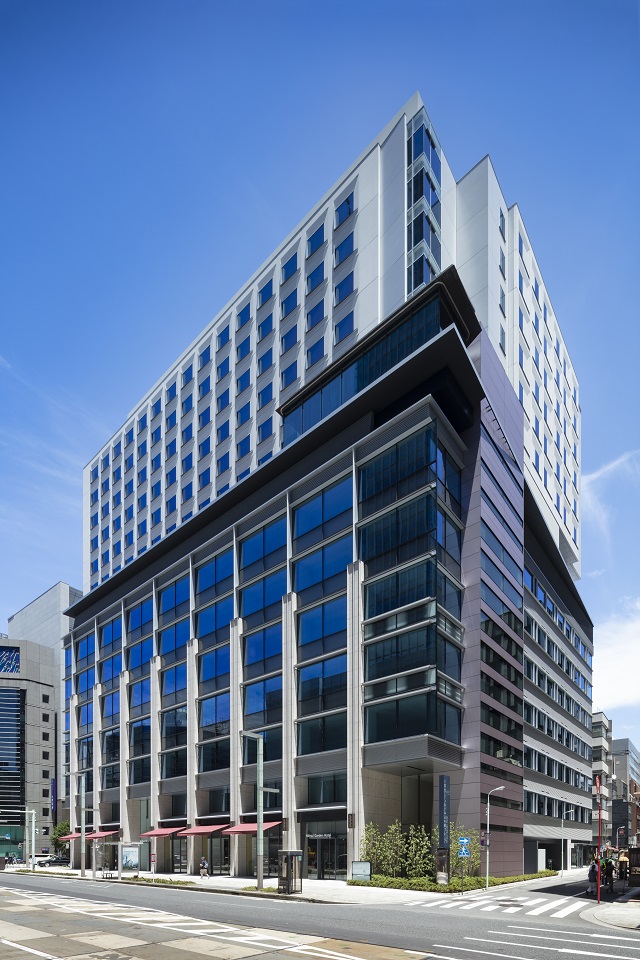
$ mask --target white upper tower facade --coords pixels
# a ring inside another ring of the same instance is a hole
[[[525,410],[526,476],[569,569],[579,575],[579,415],[577,382],[517,207],[507,208],[488,158],[456,184],[419,94],[415,94],[348,170],[151,389],[84,469],[84,591],[91,590],[203,509],[280,450],[285,441],[277,409],[445,268],[456,265],[482,325],[486,328]]]

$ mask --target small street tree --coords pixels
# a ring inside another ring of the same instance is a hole
[[[384,875],[396,877],[401,874],[405,864],[406,854],[406,844],[400,821],[396,820],[381,837],[380,848],[380,869]]]
[[[424,826],[410,824],[409,833],[405,838],[405,850],[406,874],[408,878],[426,877],[435,874],[435,859],[431,846],[431,837],[425,830]]]
[[[60,838],[69,834],[70,832],[70,823],[67,819],[59,823],[53,830],[52,839],[54,850],[58,853],[63,852],[66,846],[66,841],[62,841]]]
[[[377,825],[370,821],[365,827],[364,833],[361,839],[360,848],[360,855],[362,860],[366,861],[370,861],[372,874],[378,873],[380,869],[381,837],[381,833]]]

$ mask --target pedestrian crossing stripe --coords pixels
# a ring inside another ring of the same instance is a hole
[[[500,911],[507,914],[520,913],[524,915],[535,916],[546,914],[550,917],[563,918],[587,906],[586,902],[580,899],[574,899],[567,902],[567,898],[559,898],[554,900],[538,897],[523,897],[498,899],[482,895],[471,898],[462,897],[454,899],[450,897],[434,900],[419,900],[407,901],[402,905],[454,910],[471,910],[475,909],[485,912],[491,912]]]

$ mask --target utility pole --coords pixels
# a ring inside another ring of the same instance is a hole
[[[86,842],[85,838],[86,830],[86,780],[85,782],[86,773],[81,773],[80,778],[81,827],[80,831],[81,835],[81,849],[80,853],[81,877],[84,878],[86,873]]]

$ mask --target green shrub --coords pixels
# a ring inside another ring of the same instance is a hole
[[[355,886],[365,886],[430,892],[451,893],[461,892],[463,885],[460,876],[453,876],[448,885],[438,884],[429,877],[402,878],[377,875],[372,875],[371,881],[355,880],[348,880],[347,884]],[[532,874],[497,878],[489,877],[489,886],[499,886],[505,884],[557,875],[557,871],[545,870]],[[485,885],[485,878],[464,876],[464,891],[482,889]]]

